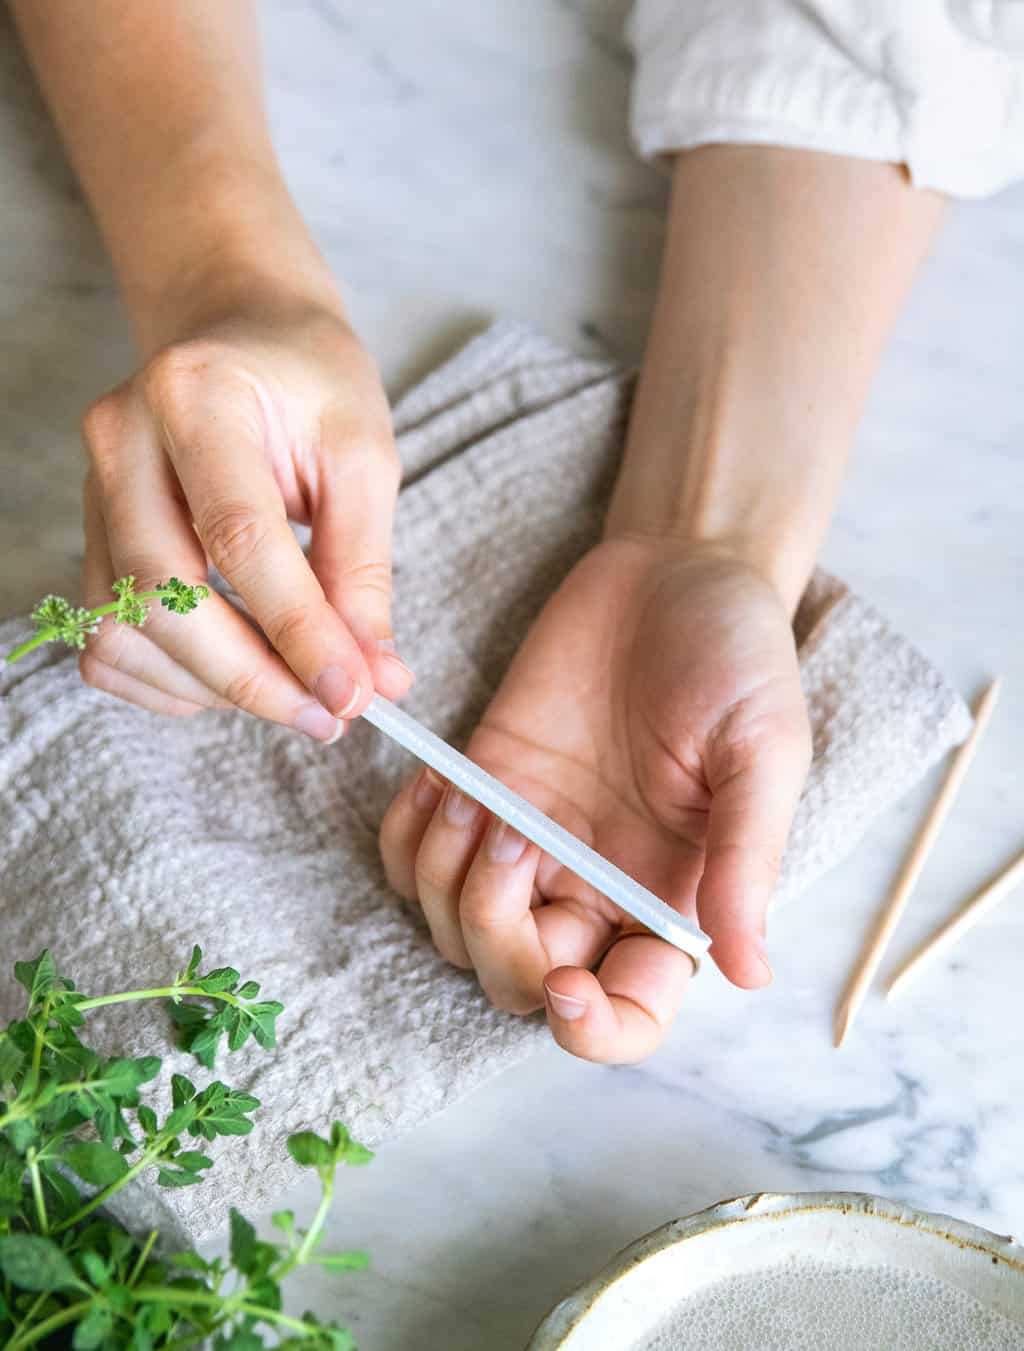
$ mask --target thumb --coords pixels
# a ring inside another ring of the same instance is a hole
[[[801,715],[748,743],[716,749],[708,775],[712,796],[706,842],[704,872],[696,894],[700,922],[713,939],[711,954],[728,980],[743,988],[756,988],[769,984],[772,978],[764,943],[766,912],[774,890],[788,833],[808,769],[810,750],[806,718]]]
[[[395,652],[391,613],[392,590],[391,553],[393,518],[401,469],[390,433],[367,444],[334,449],[327,444],[311,509],[312,533],[309,561],[330,603],[345,620],[364,653],[378,691],[389,698],[401,698],[413,681],[412,673]]]

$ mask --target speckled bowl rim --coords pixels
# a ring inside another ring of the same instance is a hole
[[[598,1274],[559,1303],[540,1324],[525,1351],[560,1351],[565,1341],[593,1311],[599,1300],[647,1259],[668,1248],[730,1226],[818,1211],[879,1219],[927,1233],[963,1248],[977,1251],[1017,1273],[1024,1281],[1024,1248],[1010,1238],[940,1213],[926,1212],[870,1194],[850,1192],[811,1192],[803,1193],[756,1193],[722,1202],[691,1215],[666,1223],[623,1248]]]

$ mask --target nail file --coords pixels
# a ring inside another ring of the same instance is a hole
[[[493,813],[664,940],[698,960],[712,943],[709,936],[632,878],[551,819],[518,794],[442,740],[399,707],[375,694],[362,717]]]

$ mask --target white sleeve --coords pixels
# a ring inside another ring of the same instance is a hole
[[[709,143],[760,143],[812,149],[905,164],[914,184],[959,196],[985,196],[1024,176],[1024,0],[636,0],[627,31],[637,60],[631,128],[641,154],[653,156]]]

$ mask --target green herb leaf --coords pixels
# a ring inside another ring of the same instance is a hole
[[[199,1151],[184,1151],[173,1156],[172,1163],[191,1172],[199,1172],[213,1166],[213,1159]]]
[[[132,1096],[140,1086],[155,1079],[161,1068],[162,1062],[159,1057],[148,1056],[135,1059],[117,1058],[110,1061],[104,1066],[96,1082],[116,1097]]]
[[[56,974],[53,959],[49,951],[44,949],[34,962],[16,962],[14,968],[15,979],[29,991],[30,1010],[39,1004],[42,1000],[53,988],[56,982]]]
[[[263,1351],[264,1341],[258,1334],[247,1328],[242,1327],[226,1334],[220,1334],[214,1341],[214,1351]]]
[[[72,1343],[73,1351],[96,1351],[103,1346],[113,1327],[113,1316],[111,1310],[104,1305],[95,1305],[75,1328]]]
[[[205,993],[212,994],[233,990],[240,978],[239,973],[231,967],[217,968],[192,982]]]
[[[17,1047],[7,1033],[0,1033],[0,1087],[13,1082],[25,1063],[25,1056]]]
[[[52,1161],[44,1160],[39,1165],[41,1173],[54,1195],[48,1203],[48,1209],[53,1210],[55,1202],[61,1213],[59,1217],[75,1213],[82,1202],[77,1188],[71,1180],[62,1174]],[[55,1214],[52,1218],[59,1218]]]
[[[351,1166],[360,1166],[365,1165],[372,1161],[374,1155],[369,1149],[354,1140],[345,1126],[339,1122],[334,1122],[331,1127],[330,1142],[334,1155],[338,1162],[343,1162]]]
[[[209,588],[204,584],[190,585],[173,576],[165,583],[161,583],[158,588],[162,593],[161,604],[174,613],[187,614],[194,610],[202,600],[210,596]]]
[[[100,1288],[108,1283],[111,1273],[110,1266],[97,1252],[90,1250],[82,1253],[80,1259],[82,1266],[93,1285]]]
[[[230,1254],[233,1264],[241,1271],[247,1274],[251,1272],[258,1245],[257,1235],[254,1226],[239,1212],[233,1207],[230,1212]]]
[[[148,1140],[156,1134],[158,1127],[158,1122],[155,1112],[147,1105],[141,1105],[136,1112],[137,1119],[141,1128]]]
[[[52,1240],[41,1235],[27,1234],[14,1234],[0,1238],[0,1271],[14,1285],[26,1290],[37,1292],[54,1291],[76,1285],[78,1281],[71,1263],[60,1247]]]
[[[176,1108],[192,1101],[197,1096],[197,1091],[193,1083],[185,1076],[176,1073],[172,1075],[171,1083],[172,1099],[172,1105]]]
[[[202,1179],[197,1173],[181,1169],[175,1169],[167,1167],[163,1167],[158,1170],[157,1179],[158,1185],[165,1188],[180,1188],[192,1186],[201,1183]]]
[[[101,1142],[77,1142],[65,1148],[62,1155],[64,1162],[84,1181],[100,1187],[105,1187],[121,1179],[130,1169],[125,1157],[115,1149]]]
[[[320,1168],[329,1167],[334,1163],[334,1157],[330,1145],[311,1131],[302,1131],[289,1137],[287,1141],[287,1149],[292,1158],[299,1166]]]

